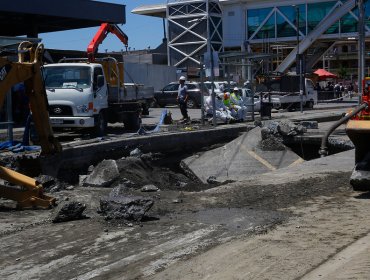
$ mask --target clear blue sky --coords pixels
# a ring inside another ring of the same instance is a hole
[[[157,47],[162,42],[163,36],[163,23],[161,18],[152,17],[133,14],[130,12],[135,8],[144,5],[161,4],[166,3],[166,0],[99,0],[99,2],[106,2],[126,5],[126,25],[119,25],[122,30],[129,36],[129,46],[132,49],[146,49],[149,45],[152,49]],[[89,43],[95,34],[99,27],[94,27],[67,31],[38,34],[46,48],[53,49],[82,50],[86,50]],[[109,34],[104,42],[99,47],[99,52],[104,52],[106,48],[109,51],[119,51],[125,48],[116,36]]]

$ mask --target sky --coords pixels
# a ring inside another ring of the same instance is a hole
[[[162,43],[163,35],[163,23],[161,18],[152,17],[133,14],[130,12],[135,8],[144,5],[162,4],[168,2],[165,0],[100,0],[100,2],[106,2],[126,5],[126,24],[119,26],[126,34],[129,38],[129,47],[133,50],[145,49],[149,47],[153,49]],[[57,32],[38,34],[47,49],[83,50],[85,50],[99,28],[100,27],[95,27],[91,28],[88,28]],[[99,47],[99,52],[112,51],[119,51],[125,47],[115,35],[109,34],[103,43]]]

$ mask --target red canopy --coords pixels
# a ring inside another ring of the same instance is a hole
[[[318,75],[320,79],[331,78],[336,78],[338,77],[334,74],[327,71],[323,69],[319,69],[317,70],[313,73]]]

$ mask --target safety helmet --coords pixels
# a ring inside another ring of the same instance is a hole
[[[239,90],[238,87],[233,87],[235,88],[232,90],[237,91]]]
[[[186,78],[183,76],[182,76],[178,79],[181,81],[186,81]]]
[[[229,99],[230,98],[230,94],[231,93],[227,92],[225,93],[224,94],[224,99]]]

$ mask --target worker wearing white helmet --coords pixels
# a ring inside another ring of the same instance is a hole
[[[179,83],[177,99],[180,109],[181,113],[183,117],[180,121],[189,121],[189,118],[187,110],[187,101],[189,97],[188,93],[188,89],[186,85],[185,84],[186,78],[183,76],[182,75],[179,79]]]
[[[225,123],[229,123],[229,122],[234,120],[234,119],[231,115],[231,113],[225,105],[224,106],[223,99],[224,94],[225,93],[221,92],[216,94],[215,105],[216,119],[218,119],[224,122]],[[211,117],[210,121],[212,120],[213,110],[212,101],[212,97],[208,96],[205,101],[205,106],[206,114]]]
[[[234,89],[232,93],[230,95],[230,102],[231,108],[235,111],[236,115],[235,118],[240,121],[244,121],[247,110],[247,108],[244,104],[244,101],[240,94],[239,88],[238,87],[234,87]]]

